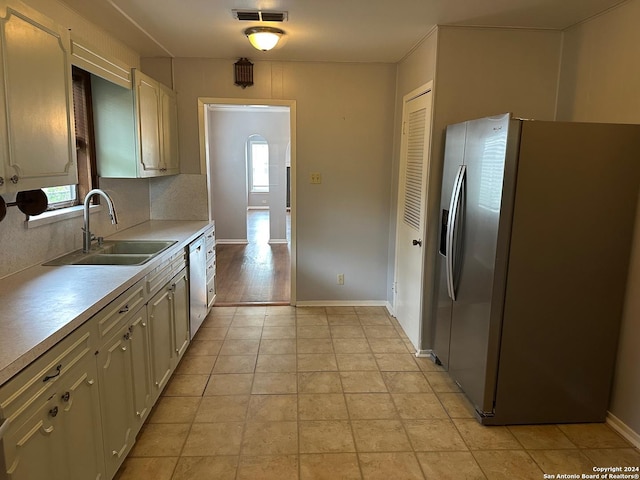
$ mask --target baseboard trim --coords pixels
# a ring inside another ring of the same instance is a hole
[[[248,245],[249,243],[247,239],[216,239],[216,244],[233,244]]]
[[[289,306],[292,304],[287,301],[257,301],[255,302],[216,302],[212,308],[219,307],[227,307],[250,306],[252,307],[257,306]]]
[[[426,350],[417,350],[415,354],[416,357],[423,358],[428,358],[432,356],[432,350],[430,349]]]
[[[632,429],[621,420],[610,412],[607,413],[606,423],[618,433],[631,443],[635,448],[640,449],[640,435]]]
[[[378,306],[387,307],[388,303],[387,301],[369,300],[358,301],[350,300],[323,300],[321,301],[297,301],[295,305],[302,307],[307,307],[316,306],[320,307],[333,306]]]
[[[385,304],[386,307],[388,312],[391,316],[395,318],[395,312],[392,304],[388,301],[386,301]]]

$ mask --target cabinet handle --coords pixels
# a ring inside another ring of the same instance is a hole
[[[4,185],[4,177],[0,177],[0,186]]]
[[[5,419],[3,423],[0,426],[0,440],[1,442],[2,438],[8,429],[9,427],[10,422],[9,419]]]
[[[93,379],[89,379],[87,382],[87,384],[91,386],[95,384],[93,383],[95,383]]]
[[[131,334],[132,333],[128,332],[122,336],[125,341],[130,340],[131,336]]]
[[[142,414],[140,413],[142,412],[136,411],[136,415],[137,417],[141,417]]]
[[[121,349],[123,352],[127,350],[127,348],[128,347],[124,346],[122,347],[121,348]]]
[[[12,175],[14,176],[10,177],[10,181],[14,184],[17,184],[19,180],[19,177],[16,175]]]
[[[118,456],[119,454],[120,453],[114,450],[112,452],[112,456]]]
[[[70,392],[66,391],[61,397],[61,399],[65,402],[69,402],[70,398]]]
[[[146,322],[145,322],[141,323],[142,328],[143,327],[146,327],[147,326]]]
[[[51,417],[56,417],[59,411],[57,406],[49,410],[49,413]]]
[[[129,307],[128,304],[126,305],[122,308],[119,310],[119,314],[121,314],[125,313],[129,311]]]
[[[62,364],[60,364],[56,366],[56,373],[52,375],[48,375],[44,377],[43,382],[46,382],[60,375],[62,366]]]

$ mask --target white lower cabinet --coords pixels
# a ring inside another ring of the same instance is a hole
[[[173,293],[173,325],[174,355],[173,370],[176,367],[188,347],[190,340],[189,317],[189,285],[188,281],[187,270],[183,269],[171,282]]]
[[[102,428],[107,479],[114,475],[134,443],[135,435],[141,426],[142,418],[151,406],[146,403],[150,397],[148,389],[149,381],[148,343],[142,325],[146,323],[146,304],[128,316],[126,323],[116,334],[99,349],[97,357],[99,376],[101,416],[105,421]]]
[[[0,442],[0,480],[108,480],[112,479],[135,442],[135,437],[189,344],[189,288],[184,253],[177,253],[146,277],[123,293],[84,324],[65,338],[0,388],[0,424],[10,423]]]
[[[148,331],[147,307],[145,305],[139,315],[135,317],[130,326],[130,339],[129,337],[132,365],[134,409],[136,431],[140,428],[147,417],[153,405],[151,381],[151,368],[150,345]]]
[[[45,392],[34,399],[28,399],[29,406],[16,415],[8,418],[11,424],[3,440],[4,465],[5,478],[13,480],[64,479],[105,479],[101,437],[102,423],[98,390],[96,365],[93,352],[88,352],[67,371],[58,375],[65,367],[64,362],[61,369],[54,368],[50,375],[39,376],[33,380],[44,383],[44,378],[56,375],[50,388],[44,388]]]
[[[63,424],[63,456],[66,461],[68,473],[60,478],[77,479],[104,479],[104,466],[101,448],[102,444],[101,431],[104,424],[101,417],[99,395],[96,383],[96,369],[95,362],[87,358],[83,365],[79,365],[75,372],[68,375],[68,380],[63,391],[59,396],[59,402]]]
[[[148,302],[148,317],[150,349],[151,355],[152,377],[151,381],[153,390],[152,399],[155,401],[159,396],[162,390],[167,383],[172,371],[172,343],[171,339],[172,333],[172,300],[171,302],[172,291],[170,285],[166,285]]]
[[[165,386],[189,343],[189,323],[188,283],[186,269],[182,269],[174,278],[155,294],[148,304],[150,350],[152,359],[152,376],[153,400],[156,400]]]

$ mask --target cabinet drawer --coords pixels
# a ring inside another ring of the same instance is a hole
[[[214,249],[216,240],[215,237],[215,229],[212,225],[212,227],[206,230],[204,234],[205,236],[205,241],[207,249],[208,252],[210,249]]]
[[[206,245],[206,258],[207,262],[215,258],[215,246]]]
[[[91,320],[88,325],[83,325],[53,347],[46,353],[35,361],[0,389],[0,417],[12,419],[26,410],[39,398],[54,391],[56,383],[61,377],[82,360],[86,356],[93,353],[94,349],[93,342],[95,335],[92,331],[92,324]]]
[[[146,303],[145,290],[145,282],[141,280],[118,297],[93,317],[98,326],[99,339],[110,337],[129,321],[139,308]]]
[[[211,259],[207,259],[206,276],[208,282],[216,273],[216,260],[215,253],[214,255]]]
[[[164,261],[153,270],[146,276],[147,294],[153,296],[158,291],[174,276],[181,270],[186,267],[186,251],[182,248],[181,250]]]

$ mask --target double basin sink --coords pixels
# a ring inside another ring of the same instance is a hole
[[[44,264],[50,266],[75,265],[117,265],[132,266],[141,265],[147,262],[157,255],[176,243],[176,241],[166,241],[125,240],[121,241],[105,241],[99,245],[94,245],[88,253],[78,250],[57,258]]]

